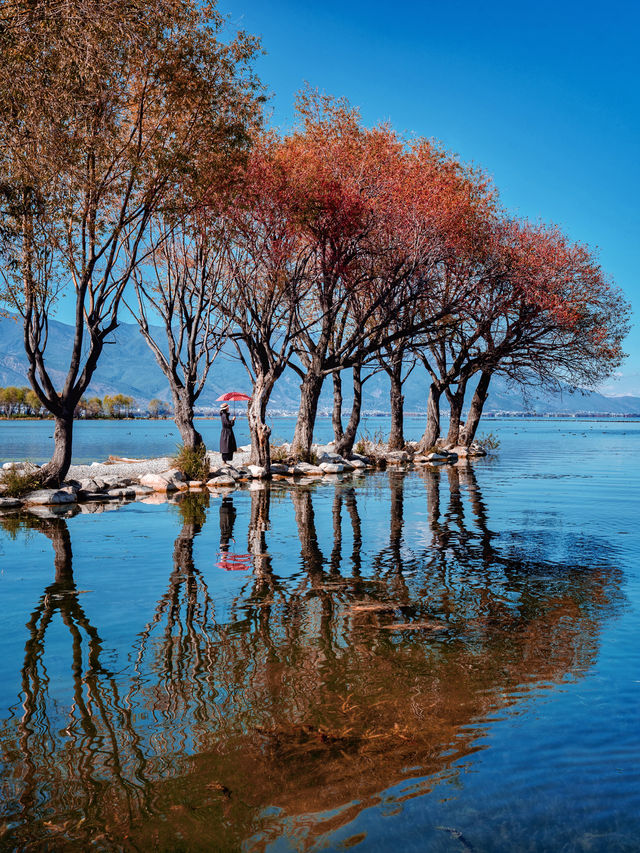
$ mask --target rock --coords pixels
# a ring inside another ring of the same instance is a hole
[[[157,492],[177,491],[177,486],[172,480],[171,482],[162,474],[146,474],[140,477],[140,485],[149,487]]]
[[[344,472],[344,465],[340,463],[326,462],[321,462],[319,466],[325,474],[336,474]]]
[[[69,504],[74,503],[78,500],[75,492],[70,489],[63,488],[59,489],[42,489],[27,494],[24,498],[24,503],[28,505],[44,505]]]
[[[222,487],[235,486],[235,481],[233,477],[226,474],[221,474],[214,478],[207,481],[207,487]]]
[[[219,476],[229,476],[235,481],[240,479],[241,475],[239,471],[235,469],[235,467],[231,465],[227,465],[221,469]]]
[[[98,491],[102,488],[104,488],[104,485],[99,486],[95,480],[89,478],[85,478],[80,481],[80,491]]]
[[[146,474],[140,477],[140,485],[147,486],[158,492],[165,492],[181,490],[187,490],[188,486],[183,475],[176,469],[171,469],[167,471],[157,474]]]
[[[0,510],[7,509],[11,509],[16,508],[22,506],[22,500],[17,498],[7,497],[0,497]]]
[[[270,474],[278,474],[285,475],[289,473],[289,467],[287,464],[279,463],[271,463],[270,468]],[[255,467],[254,465],[249,467]]]
[[[131,487],[135,493],[136,497],[142,497],[153,494],[153,489],[148,486],[144,486],[139,484],[135,484]]]
[[[123,488],[116,488],[108,490],[107,495],[111,498],[123,498],[132,499],[136,497],[136,491],[132,488],[127,487]]]
[[[189,489],[199,489],[203,487],[204,483],[204,481],[198,480],[190,480],[192,481],[188,481],[187,486],[188,484]]]
[[[16,470],[23,474],[33,473],[39,470],[40,466],[37,465],[28,461],[16,461],[14,462],[7,462],[2,465],[2,470]]]
[[[336,463],[338,464],[344,461],[342,457],[338,454],[334,452],[329,451],[325,451],[318,454],[318,464],[320,465],[324,463]]]
[[[448,452],[437,451],[439,452],[434,452],[430,453],[426,456],[426,460],[430,462],[446,462],[448,458]]]
[[[249,475],[254,479],[264,479],[267,475],[267,471],[265,467],[256,465],[249,465],[248,468]],[[274,466],[271,466],[271,472],[273,472]]]
[[[468,455],[473,456],[486,456],[487,452],[484,448],[475,442],[473,442],[468,449]]]
[[[428,462],[428,461],[427,457],[421,454],[417,454],[419,455],[414,456],[413,461],[414,463],[419,464],[424,464]]]
[[[186,478],[184,474],[180,470],[176,468],[172,468],[167,471],[162,472],[162,475],[168,478],[178,482],[186,482]]]
[[[296,476],[310,476],[322,475],[324,472],[320,466],[311,464],[306,462],[298,462],[293,467],[292,473]]]
[[[401,464],[409,461],[410,457],[409,453],[403,450],[397,451],[391,451],[384,454],[384,458],[385,458],[388,464]]]

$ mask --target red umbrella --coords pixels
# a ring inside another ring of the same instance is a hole
[[[216,401],[247,401],[251,399],[251,397],[241,392],[235,391],[231,391],[223,394],[216,399]],[[235,415],[235,407],[234,409],[234,417]]]
[[[241,392],[234,391],[230,391],[223,394],[216,399],[216,401],[247,401],[251,399],[250,395],[247,395]]]

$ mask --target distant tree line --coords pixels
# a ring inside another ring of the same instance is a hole
[[[220,349],[231,344],[246,369],[253,389],[247,412],[253,463],[270,465],[270,433],[265,414],[273,389],[287,367],[299,375],[301,395],[292,453],[308,459],[322,384],[331,376],[336,449],[349,454],[359,422],[363,385],[376,370],[390,378],[391,448],[403,447],[403,384],[417,362],[427,368],[425,450],[440,438],[440,404],[445,398],[451,411],[446,442],[468,445],[473,441],[493,377],[499,374],[514,384],[594,387],[620,365],[630,306],[604,274],[591,248],[569,240],[557,227],[521,220],[504,209],[489,177],[428,139],[405,139],[386,124],[368,129],[348,103],[305,89],[297,99],[297,127],[287,134],[264,128],[261,118],[262,91],[251,69],[258,44],[243,32],[228,44],[220,40],[223,22],[211,3],[159,0],[151,8],[140,0],[69,0],[64,4],[4,0],[9,22],[0,33],[0,272],[4,302],[22,317],[30,383],[39,401],[55,418],[53,458],[41,471],[44,484],[60,484],[71,462],[73,418],[124,306],[134,315],[169,384],[176,423],[187,448],[204,444],[194,425],[194,407]],[[60,293],[75,293],[75,335],[66,376],[55,383],[48,365],[49,320]],[[342,413],[342,371],[351,371],[354,403],[346,425]],[[462,421],[464,394],[473,389],[470,411]]]
[[[106,395],[102,399],[96,396],[88,398],[82,397],[75,408],[74,417],[87,419],[103,417],[110,418],[119,418],[130,417],[136,400],[132,397],[118,393],[114,395]],[[37,417],[50,415],[32,388],[9,386],[0,390],[0,415],[8,418],[24,416]],[[167,404],[157,400],[152,400],[149,405],[149,412],[153,417],[167,412]]]

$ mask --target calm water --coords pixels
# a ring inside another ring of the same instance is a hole
[[[510,422],[490,425],[503,440],[499,456],[454,468],[376,474],[291,488],[280,484],[169,504],[133,503],[108,512],[2,518],[0,533],[1,658],[0,662],[1,850],[291,850],[428,851],[640,851],[640,533],[638,526],[640,423]]]

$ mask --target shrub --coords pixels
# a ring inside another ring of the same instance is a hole
[[[500,441],[496,434],[492,433],[487,433],[489,434],[479,436],[475,439],[475,443],[479,445],[484,450],[487,452],[493,451],[498,449],[500,445]]]
[[[2,472],[0,479],[0,483],[3,487],[2,494],[9,497],[20,497],[38,488],[40,484],[39,476],[38,472],[31,472],[22,470],[18,468],[13,468]]]
[[[210,472],[210,467],[205,445],[201,444],[192,449],[184,446],[178,445],[178,453],[171,463],[189,480],[207,480]]]
[[[281,463],[287,463],[289,460],[289,453],[286,447],[272,447],[271,450],[270,457],[272,462]]]

